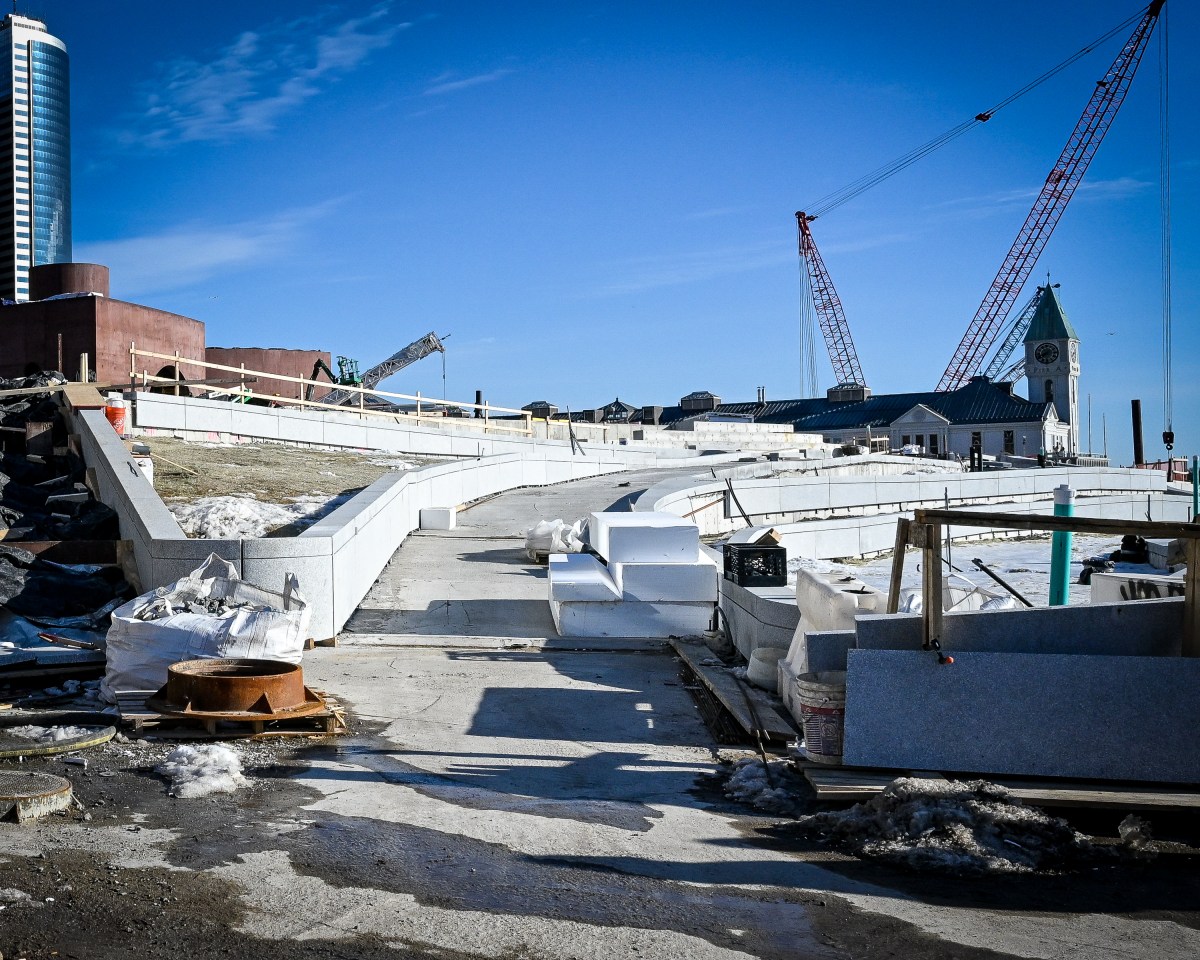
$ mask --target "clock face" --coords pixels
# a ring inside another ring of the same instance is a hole
[[[1034,357],[1039,363],[1047,365],[1055,363],[1059,356],[1059,351],[1057,346],[1052,343],[1042,343],[1035,350]]]

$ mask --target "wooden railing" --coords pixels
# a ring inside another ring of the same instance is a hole
[[[887,613],[897,613],[905,550],[909,544],[922,549],[922,594],[923,646],[927,649],[937,648],[943,631],[942,567],[943,563],[943,530],[948,525],[1016,530],[1118,535],[1134,534],[1148,538],[1183,539],[1185,546],[1186,569],[1182,637],[1182,654],[1189,657],[1200,657],[1200,522],[1115,520],[1074,516],[1068,517],[937,509],[917,509],[912,521],[902,518],[898,521]]]
[[[422,406],[450,407],[479,412],[473,423],[486,431],[515,433],[528,436],[532,434],[532,420],[530,412],[492,405],[424,397],[419,393],[410,395],[348,385],[325,383],[304,378],[247,369],[244,363],[236,367],[188,358],[176,352],[169,354],[140,350],[130,342],[130,381],[133,388],[172,387],[178,396],[183,388],[203,391],[211,395],[228,396],[238,402],[260,399],[278,406],[292,406],[353,414],[362,417],[382,417],[397,423],[400,419],[445,422],[443,415],[422,412]],[[303,398],[305,391],[314,386],[319,389],[338,389],[357,396],[357,405],[333,405]],[[368,396],[415,403],[415,412],[373,410],[365,403]],[[180,373],[181,365],[232,374],[232,377],[187,381]],[[149,374],[145,366],[138,364],[139,358],[171,362],[175,374],[173,378]],[[296,397],[262,391],[251,386],[265,380],[296,385]],[[520,426],[499,423],[493,418],[497,415],[517,415],[522,421]]]

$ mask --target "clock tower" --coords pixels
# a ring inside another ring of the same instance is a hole
[[[1062,308],[1056,292],[1057,285],[1048,284],[1039,288],[1041,298],[1024,340],[1025,354],[1025,368],[1030,400],[1039,403],[1053,403],[1058,419],[1069,427],[1067,454],[1074,457],[1079,451],[1079,339]]]

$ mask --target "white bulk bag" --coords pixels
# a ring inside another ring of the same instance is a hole
[[[107,665],[100,692],[107,701],[115,701],[119,692],[156,691],[166,683],[168,665],[187,659],[244,658],[279,660],[295,664],[301,661],[311,613],[292,574],[287,575],[282,593],[262,589],[241,580],[232,564],[212,553],[202,566],[176,582],[140,596],[113,611],[107,638]],[[253,605],[233,609],[222,615],[170,611],[187,603],[211,598]],[[141,619],[152,611],[161,614],[156,619]]]

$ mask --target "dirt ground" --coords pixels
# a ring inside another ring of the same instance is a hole
[[[204,497],[248,493],[265,502],[283,503],[293,498],[313,494],[333,496],[361,489],[391,470],[434,463],[435,459],[403,454],[341,452],[263,443],[228,445],[191,443],[165,436],[148,436],[137,439],[149,447],[155,468],[155,486],[164,502],[189,501]]]
[[[351,936],[270,939],[238,931],[247,912],[243,890],[217,873],[223,865],[270,850],[284,850],[294,868],[340,886],[400,891],[430,906],[541,912],[551,900],[550,916],[585,916],[600,932],[607,924],[689,932],[717,946],[775,959],[851,957],[866,960],[918,956],[939,960],[971,960],[1008,955],[946,943],[893,918],[865,913],[819,891],[744,887],[705,888],[591,867],[573,859],[517,857],[502,847],[400,824],[366,838],[367,844],[349,842],[365,825],[303,808],[316,797],[292,778],[314,760],[377,745],[377,723],[352,718],[348,737],[237,742],[251,786],[232,794],[183,801],[169,796],[167,782],[153,771],[175,744],[167,740],[116,741],[83,751],[88,767],[68,766],[57,756],[2,762],[0,768],[35,770],[70,778],[80,809],[35,823],[0,825],[0,950],[4,958],[98,960],[252,957],[273,960],[434,957],[467,960],[476,955],[386,941],[367,930]],[[787,818],[765,817],[724,797],[720,775],[698,779],[693,797],[734,820],[750,845],[787,850],[797,858],[950,909],[969,906],[1004,911],[1077,911],[1121,914],[1200,928],[1200,880],[1195,849],[1172,844],[1154,858],[1113,862],[1059,876],[958,878],[920,874],[858,860],[801,838]],[[767,916],[806,918],[801,943],[755,933],[751,924]],[[115,830],[129,835],[129,851],[115,857],[110,835],[89,850],[91,834]],[[158,865],[137,864],[137,844],[150,842],[165,858]],[[1078,817],[1078,826],[1100,832],[1112,827],[1104,816]],[[1161,824],[1166,833],[1189,829],[1186,820],[1168,818]],[[721,905],[724,918],[696,908],[701,901]]]

